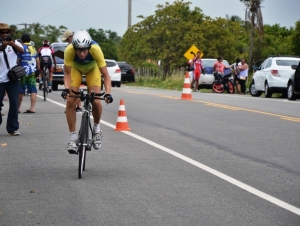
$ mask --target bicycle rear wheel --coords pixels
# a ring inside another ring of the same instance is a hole
[[[87,142],[88,124],[88,113],[86,112],[84,112],[82,117],[81,126],[79,134],[79,150],[78,148],[79,157],[78,176],[80,179],[82,176],[82,174],[85,169],[86,161],[86,154]]]
[[[47,75],[48,71],[49,70],[45,69],[43,71],[43,93],[44,101],[48,100],[47,99],[48,91],[48,86]]]

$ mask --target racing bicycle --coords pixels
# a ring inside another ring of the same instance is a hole
[[[105,92],[101,93],[94,93],[93,90],[90,94],[86,93],[81,89],[77,92],[73,90],[71,91],[76,95],[69,95],[69,97],[75,98],[79,98],[81,102],[83,102],[82,114],[82,118],[80,128],[78,134],[78,138],[76,143],[77,147],[77,155],[79,155],[78,176],[80,179],[82,176],[82,174],[85,169],[86,163],[86,151],[90,151],[93,145],[92,132],[93,131],[91,122],[90,117],[92,111],[92,107],[91,104],[95,99],[104,100],[104,98],[99,97],[102,96],[106,93]]]
[[[49,91],[48,87],[49,77],[49,70],[46,64],[44,64],[42,70],[42,85],[44,101],[48,100],[47,99],[47,98]]]

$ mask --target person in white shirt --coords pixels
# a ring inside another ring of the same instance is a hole
[[[241,65],[238,66],[238,70],[240,71],[238,76],[240,87],[241,85],[241,94],[245,94],[246,86],[245,87],[247,76],[248,78],[248,71],[249,69],[245,59],[241,59]]]
[[[19,136],[20,134],[19,130],[18,113],[18,107],[19,85],[19,80],[14,81],[10,81],[7,75],[8,71],[13,67],[17,65],[17,60],[18,58],[17,53],[23,53],[24,51],[22,44],[12,38],[11,35],[15,30],[9,27],[9,25],[5,23],[0,23],[0,39],[1,37],[0,46],[0,106],[0,113],[3,106],[3,99],[5,92],[7,93],[9,102],[9,107],[7,119],[6,129],[10,136]],[[0,126],[2,123],[2,114],[0,114]]]

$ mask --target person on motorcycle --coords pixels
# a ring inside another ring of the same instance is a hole
[[[224,69],[227,68],[232,68],[232,64],[231,66],[226,66],[226,65],[222,63],[223,59],[222,55],[221,57],[220,55],[217,59],[217,63],[216,61],[213,67],[213,71],[215,71],[223,74],[224,73]]]

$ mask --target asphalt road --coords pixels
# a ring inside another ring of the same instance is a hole
[[[114,103],[103,107],[101,128],[104,134],[103,144],[100,150],[93,150],[87,154],[87,165],[81,180],[77,177],[78,156],[68,154],[66,148],[69,137],[64,110],[65,102],[61,99],[59,91],[52,92],[45,103],[40,96],[37,101],[35,114],[19,113],[21,137],[9,137],[5,129],[6,115],[0,128],[0,226],[29,225],[109,225],[113,226],[172,225],[196,226],[201,225],[300,225],[300,111],[300,101],[293,102],[278,98],[268,99],[248,96],[208,93],[192,93],[193,101],[181,100],[182,91],[171,91],[128,87],[124,86],[112,89]],[[130,132],[114,132],[121,98],[124,100]],[[29,106],[29,96],[25,96],[21,109],[23,113]],[[8,102],[6,100],[3,113],[7,115]],[[78,114],[78,126],[80,121],[80,114]]]

